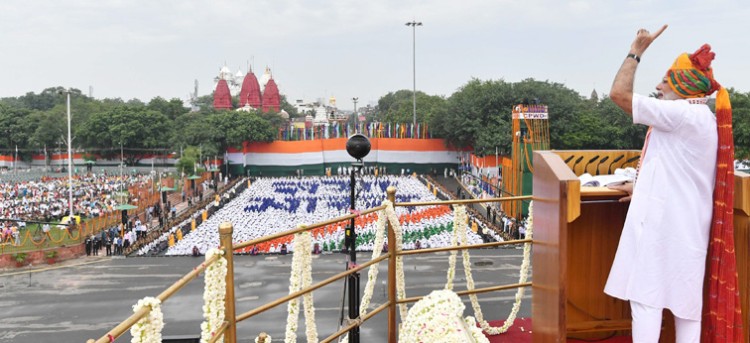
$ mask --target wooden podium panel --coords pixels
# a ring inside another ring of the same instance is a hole
[[[750,174],[739,172],[735,172],[735,189],[734,212],[735,248],[738,276],[742,314],[744,329],[744,340],[746,343],[750,342],[750,264],[747,263],[750,258]]]
[[[582,188],[570,165],[564,162],[560,152],[539,151],[534,153],[534,178],[533,185],[534,207],[533,288],[532,309],[533,327],[532,336],[534,342],[564,342],[568,337],[595,340],[615,335],[630,334],[630,309],[628,303],[604,294],[603,290],[614,258],[629,204],[617,202],[623,193],[603,188]],[[735,244],[746,342],[748,342],[748,316],[750,268],[748,264],[750,243],[750,175],[738,172],[735,178]],[[673,319],[669,311],[665,311],[661,342],[674,342]],[[578,152],[587,156],[596,152]],[[615,150],[608,154],[620,155]]]

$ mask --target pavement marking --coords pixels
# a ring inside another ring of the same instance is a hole
[[[105,258],[107,259],[102,259],[94,261],[85,262],[74,264],[69,264],[42,268],[25,270],[23,271],[13,272],[0,274],[0,277],[18,275],[31,273],[35,273],[58,269],[75,267],[92,264],[104,262],[112,260],[109,258]]]

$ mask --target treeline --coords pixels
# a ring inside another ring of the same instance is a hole
[[[497,150],[505,155],[510,151],[512,142],[511,111],[514,105],[526,102],[532,104],[536,102],[549,106],[551,147],[558,150],[571,149],[641,149],[647,128],[641,125],[633,125],[631,119],[604,94],[593,94],[585,97],[559,83],[529,79],[514,83],[501,80],[485,80],[472,79],[448,97],[433,96],[417,91],[417,121],[429,123],[431,134],[445,138],[452,145],[462,147],[471,146],[478,155],[492,155]],[[750,158],[750,93],[743,93],[729,89],[733,110],[734,137],[737,158]],[[412,90],[400,90],[381,97],[373,117],[381,121],[412,122]]]
[[[271,141],[277,136],[278,128],[284,122],[277,113],[225,111],[212,110],[212,95],[200,97],[201,111],[193,112],[179,99],[166,100],[158,96],[145,103],[137,99],[126,101],[119,99],[94,99],[82,94],[80,90],[71,89],[71,107],[72,147],[105,157],[120,156],[121,146],[127,163],[132,165],[145,155],[169,153],[193,146],[200,147],[200,153],[204,156],[221,156],[228,146],[240,147],[243,141]],[[48,88],[37,94],[30,92],[22,96],[0,99],[0,128],[3,132],[0,138],[0,153],[15,153],[17,146],[20,159],[29,160],[32,154],[63,152],[67,151],[67,117],[66,96],[62,87]],[[293,110],[284,99],[284,109]]]
[[[505,155],[510,151],[512,139],[511,108],[520,103],[541,103],[549,106],[551,142],[552,149],[641,149],[647,127],[632,124],[631,119],[604,95],[583,96],[559,83],[529,79],[514,83],[501,80],[485,80],[472,79],[448,97],[429,95],[417,91],[417,121],[427,124],[433,136],[445,138],[449,144],[458,147],[472,147],[477,155],[492,155],[497,150]],[[218,111],[212,110],[212,95],[199,97],[200,112],[191,112],[181,100],[157,97],[145,103],[137,99],[126,101],[119,99],[92,99],[73,88],[71,96],[73,147],[106,157],[120,156],[120,146],[128,163],[133,164],[145,154],[174,152],[190,148],[191,155],[221,156],[227,147],[240,147],[243,141],[273,141],[285,122],[277,113]],[[30,92],[21,97],[0,98],[0,153],[14,153],[17,145],[20,158],[29,160],[32,154],[66,151],[67,128],[66,101],[62,87],[47,88],[38,94]],[[368,120],[384,122],[412,122],[412,91],[401,90],[381,96],[375,109],[368,114]],[[750,158],[750,94],[729,89],[733,108],[734,138],[737,158]],[[299,114],[282,96],[282,108],[294,118]]]

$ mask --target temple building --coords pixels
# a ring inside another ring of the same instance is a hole
[[[250,108],[257,109],[261,107],[261,91],[258,80],[251,69],[244,77],[240,91],[239,96],[239,108]]]
[[[251,69],[244,76],[240,69],[233,75],[230,69],[225,65],[220,69],[219,74],[215,79],[216,85],[214,96],[214,109],[232,109],[232,94],[238,94],[239,102],[237,110],[250,111],[254,109],[260,109],[264,112],[280,112],[281,97],[279,91],[278,86],[271,73],[270,68],[266,67],[265,72],[259,81]]]
[[[262,110],[264,113],[270,111],[279,112],[280,108],[280,96],[278,88],[273,78],[270,78],[265,85],[263,93],[262,104]]]

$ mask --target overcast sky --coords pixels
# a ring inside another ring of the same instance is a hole
[[[547,0],[405,0],[339,1],[332,0],[174,1],[24,1],[0,1],[0,97],[16,96],[54,86],[76,87],[86,93],[92,85],[95,98],[136,98],[147,101],[156,96],[187,99],[197,78],[201,95],[209,94],[214,88],[213,80],[224,63],[234,72],[246,69],[250,60],[259,79],[265,67],[270,66],[282,92],[289,100],[337,97],[339,108],[352,109],[351,97],[359,97],[359,106],[376,103],[379,97],[391,91],[412,88],[412,28],[403,24],[414,19],[424,24],[416,29],[416,88],[429,94],[449,96],[473,77],[484,80],[501,79],[512,83],[528,78],[560,82],[586,96],[595,88],[599,94],[606,93],[639,27],[654,31],[663,24],[671,25],[642,58],[636,80],[636,92],[648,95],[679,52],[692,52],[704,43],[710,43],[717,55],[714,65],[716,78],[723,85],[750,92],[750,5],[747,0],[677,1],[636,0],[589,0],[569,1]]]

